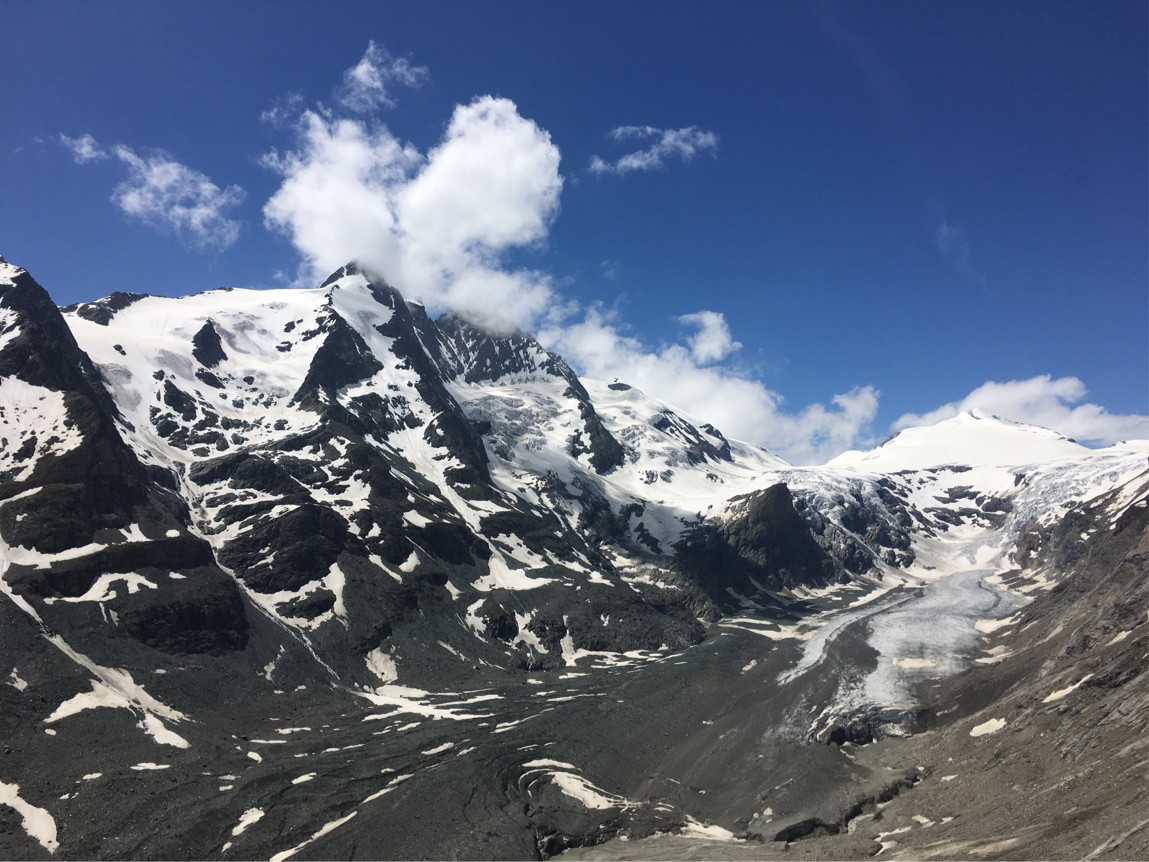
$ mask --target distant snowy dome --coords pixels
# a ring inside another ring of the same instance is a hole
[[[1016,466],[1078,457],[1090,450],[1050,429],[1009,421],[974,409],[930,426],[903,430],[870,452],[849,451],[828,462],[827,467],[853,467],[870,470],[894,470],[919,469],[954,464],[973,466]]]

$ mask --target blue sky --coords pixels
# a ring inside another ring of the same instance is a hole
[[[973,406],[1098,442],[1149,435],[1149,180],[1147,7],[1141,2],[579,3],[8,2],[0,6],[0,255],[30,270],[61,305],[122,290],[181,295],[220,286],[308,284],[343,255],[367,259],[405,293],[438,309],[461,308],[495,326],[525,325],[587,374],[616,375],[726,431],[806,462],[878,442],[894,429]]]

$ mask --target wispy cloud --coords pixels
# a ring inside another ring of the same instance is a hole
[[[356,112],[368,113],[380,107],[393,107],[396,103],[391,93],[392,85],[396,84],[409,87],[418,87],[430,76],[427,67],[413,65],[405,58],[395,58],[374,41],[370,41],[364,55],[357,64],[344,72],[342,87],[337,91],[337,97],[344,106]]]
[[[1149,439],[1149,416],[1110,414],[1102,406],[1082,401],[1088,393],[1084,383],[1076,377],[1053,378],[1047,374],[1023,380],[985,382],[959,401],[951,402],[925,414],[905,414],[892,425],[894,430],[936,423],[975,408],[1008,419],[1052,429],[1082,442],[1109,445],[1124,439]]]
[[[735,343],[707,311],[684,317],[711,322],[686,342],[652,347],[629,335],[617,316],[597,306],[587,310],[581,320],[565,321],[542,329],[538,337],[547,347],[562,354],[583,373],[592,378],[619,378],[698,420],[714,423],[727,436],[771,449],[794,463],[820,463],[850,448],[873,444],[872,424],[877,412],[879,392],[867,385],[833,397],[830,406],[814,403],[794,412],[785,411],[782,396],[732,368],[715,362],[715,356],[726,355]]]
[[[812,0],[807,7],[824,33],[855,65],[863,80],[868,84],[887,119],[896,127],[905,129],[908,125],[904,88],[894,71],[896,67],[890,61],[888,52],[880,41],[870,38],[864,28],[850,19],[865,23],[867,19],[865,6],[848,4],[833,3],[828,0]]]
[[[171,231],[184,243],[201,250],[226,249],[239,238],[241,223],[226,216],[226,211],[242,202],[246,193],[236,185],[222,189],[204,175],[158,151],[142,157],[126,146],[116,146],[112,152],[129,168],[129,178],[115,188],[112,200],[122,211],[157,229]]]
[[[648,126],[622,126],[611,131],[608,136],[617,141],[628,141],[651,142],[643,148],[626,154],[613,161],[608,161],[599,156],[593,156],[588,169],[592,173],[598,175],[611,173],[621,175],[636,171],[647,171],[661,169],[669,159],[691,160],[703,152],[716,153],[719,139],[715,133],[693,126],[677,129],[660,129]]]
[[[77,138],[61,135],[60,140],[80,165],[113,157],[128,169],[128,177],[114,188],[111,200],[121,211],[155,229],[173,234],[186,246],[199,250],[223,250],[235,243],[241,233],[241,223],[227,216],[226,212],[243,201],[245,193],[238,185],[221,189],[205,175],[177,161],[162,151],[151,151],[143,155],[122,144],[105,150],[89,133]]]
[[[108,158],[109,154],[101,148],[92,135],[85,134],[77,138],[71,138],[61,133],[59,138],[62,145],[71,151],[73,158],[77,164],[84,164]]]
[[[293,91],[278,96],[273,104],[259,115],[259,120],[277,128],[282,128],[295,122],[303,108],[306,99],[303,94],[297,91]]]
[[[968,281],[985,286],[986,278],[974,268],[972,261],[972,251],[965,225],[958,224],[954,225],[944,220],[936,229],[934,238],[935,246],[945,261],[952,266]]]

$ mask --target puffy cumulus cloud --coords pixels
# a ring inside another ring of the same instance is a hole
[[[85,134],[77,138],[71,138],[63,134],[59,134],[61,144],[71,151],[74,161],[78,164],[83,164],[108,158],[109,154],[101,147],[91,134]]]
[[[116,146],[112,152],[128,169],[130,176],[113,191],[112,201],[124,212],[155,228],[172,232],[184,243],[201,250],[226,249],[239,238],[241,223],[225,215],[226,211],[242,202],[246,193],[236,185],[222,190],[206,176],[158,151],[142,156],[125,146]]]
[[[342,85],[336,93],[338,99],[346,108],[363,113],[368,113],[380,107],[394,107],[395,100],[389,91],[393,83],[416,88],[429,77],[429,70],[425,67],[412,65],[406,58],[396,58],[371,40],[359,63],[345,71]]]
[[[1090,403],[1080,403],[1088,393],[1084,383],[1076,377],[1053,378],[1049,375],[1040,375],[1029,379],[984,383],[959,401],[951,402],[925,414],[905,414],[894,423],[893,430],[924,425],[930,425],[975,408],[1003,418],[1049,428],[1082,442],[1107,445],[1126,439],[1149,439],[1149,416],[1109,414],[1103,407]]]
[[[305,261],[302,279],[314,281],[353,259],[397,285],[408,298],[420,300],[434,310],[453,309],[494,330],[531,326],[553,299],[549,276],[535,271],[505,269],[502,258],[509,249],[543,242],[558,211],[562,182],[559,172],[560,153],[546,132],[520,115],[511,100],[484,96],[456,107],[442,141],[425,155],[410,145],[401,144],[386,127],[306,111],[299,122],[299,145],[291,152],[267,154],[263,163],[283,175],[283,183],[263,208],[267,226],[287,234]]]
[[[834,396],[830,407],[814,403],[795,413],[784,411],[782,397],[755,380],[743,376],[724,366],[701,363],[694,344],[671,344],[652,349],[621,331],[616,320],[600,308],[592,308],[579,321],[549,326],[538,335],[545,345],[560,353],[588,377],[620,379],[702,421],[714,423],[725,435],[771,449],[794,463],[820,463],[852,447],[872,445],[871,426],[877,411],[879,394],[870,386]]]
[[[677,129],[661,129],[648,126],[622,126],[611,131],[608,136],[617,141],[650,141],[649,145],[641,149],[627,154],[613,161],[608,161],[597,155],[592,157],[589,167],[590,172],[597,175],[610,173],[622,175],[635,171],[649,171],[663,168],[668,159],[673,158],[689,161],[699,154],[705,152],[716,153],[719,138],[716,134],[693,126]]]
[[[60,142],[69,149],[78,165],[115,157],[127,168],[128,177],[113,189],[112,202],[125,213],[158,230],[172,233],[187,246],[202,250],[222,250],[231,246],[240,236],[241,223],[227,215],[227,211],[244,201],[245,193],[238,185],[221,189],[205,175],[181,163],[162,151],[152,151],[142,155],[127,146],[118,145],[106,151],[89,133],[77,138],[60,135]]]
[[[741,343],[734,340],[724,317],[721,313],[705,310],[678,317],[678,321],[689,326],[696,326],[698,330],[688,341],[692,357],[699,365],[721,361],[733,352],[741,348]]]
[[[283,154],[272,152],[263,157],[263,164],[283,175],[283,182],[262,209],[267,225],[286,234],[311,269],[303,278],[321,277],[363,253],[394,254],[399,242],[395,213],[397,193],[423,159],[418,151],[397,141],[385,128],[371,132],[361,122],[350,120],[330,120],[313,111],[306,111],[298,123],[300,148]]]
[[[512,101],[488,96],[456,108],[442,144],[429,153],[425,167],[403,190],[398,211],[409,233],[449,257],[465,258],[474,252],[486,258],[504,247],[527,245],[543,239],[557,213],[562,181],[558,171],[560,156],[549,135],[532,122],[521,117]]]

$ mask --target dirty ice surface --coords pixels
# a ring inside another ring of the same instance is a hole
[[[985,581],[993,572],[984,569],[956,573],[925,585],[920,596],[870,617],[868,643],[879,652],[878,665],[864,681],[864,695],[868,703],[907,709],[914,704],[911,687],[917,681],[948,676],[965,668],[978,652],[982,634],[977,627],[978,620],[1006,618],[1028,602],[1026,598],[999,588]]]

